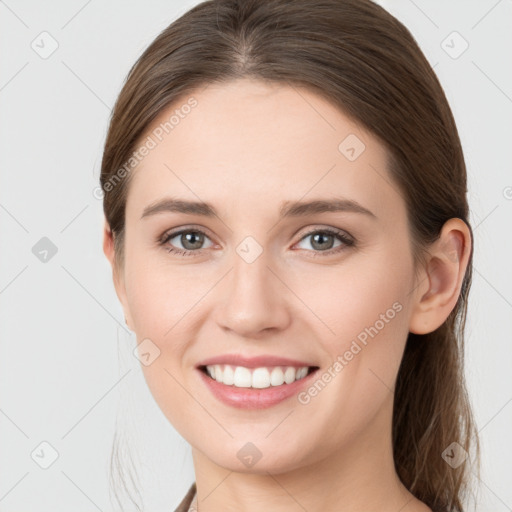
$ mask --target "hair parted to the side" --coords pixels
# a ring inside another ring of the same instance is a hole
[[[438,239],[443,223],[456,216],[470,226],[465,163],[455,122],[444,92],[434,72],[409,31],[387,11],[368,0],[211,0],[196,5],[165,29],[144,52],[130,71],[113,110],[104,150],[100,180],[104,193],[104,212],[115,241],[116,265],[123,266],[123,241],[126,199],[132,173],[127,173],[116,186],[107,187],[109,181],[126,162],[150,124],[163,109],[210,83],[248,78],[306,87],[330,101],[376,136],[389,151],[389,173],[406,201],[414,261],[420,266],[430,243]],[[437,511],[461,512],[469,486],[471,472],[467,462],[454,469],[442,459],[442,452],[454,441],[474,456],[472,462],[478,470],[478,439],[464,380],[464,331],[472,271],[473,244],[458,303],[443,325],[431,333],[423,335],[409,334],[396,383],[393,417],[393,445],[396,470],[404,485],[418,498]]]

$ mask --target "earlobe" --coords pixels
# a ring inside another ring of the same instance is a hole
[[[105,219],[103,233],[103,252],[111,265],[113,282],[117,297],[121,303],[124,313],[125,322],[129,329],[133,331],[131,316],[126,295],[126,291],[124,283],[124,278],[120,274],[118,266],[116,262],[114,241],[112,232],[107,221]]]
[[[433,331],[442,325],[456,305],[468,263],[471,250],[471,235],[467,224],[460,219],[454,218],[445,223],[438,239],[428,250],[428,259],[420,277],[420,283],[417,287],[415,302],[410,320],[409,331],[416,334],[426,334]]]

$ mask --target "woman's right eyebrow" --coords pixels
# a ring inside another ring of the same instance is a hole
[[[284,201],[281,206],[279,212],[281,219],[287,217],[297,217],[329,212],[348,212],[364,214],[377,219],[375,214],[354,200],[343,198],[335,198],[333,199],[318,199],[305,202],[301,201]],[[211,204],[200,201],[193,201],[169,197],[166,197],[147,206],[144,210],[141,219],[157,214],[165,212],[181,213],[209,217],[219,216],[216,210]]]
[[[199,215],[209,217],[218,216],[215,208],[211,205],[205,202],[185,200],[173,198],[165,198],[147,206],[144,210],[141,219],[146,217],[165,212],[172,212]]]

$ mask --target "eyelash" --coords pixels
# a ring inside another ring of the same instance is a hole
[[[333,229],[326,228],[313,230],[305,234],[299,241],[301,241],[309,236],[320,233],[334,236],[344,244],[336,248],[323,251],[318,251],[312,250],[307,252],[314,252],[313,257],[336,254],[344,250],[348,247],[354,246],[355,244],[354,240],[348,237],[343,232]],[[199,229],[186,228],[175,232],[165,233],[159,243],[161,246],[165,246],[172,238],[185,233],[195,233],[207,236],[205,232]],[[167,252],[187,257],[196,255],[202,252],[203,249],[193,250],[188,250],[171,247],[164,247]]]

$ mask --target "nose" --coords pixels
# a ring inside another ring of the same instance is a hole
[[[290,292],[284,283],[285,279],[271,267],[264,251],[255,261],[249,262],[235,254],[233,267],[224,280],[222,293],[223,301],[217,308],[217,323],[223,329],[237,334],[243,337],[259,338],[266,332],[275,330],[276,331],[286,328],[290,321],[290,311],[288,303]]]

